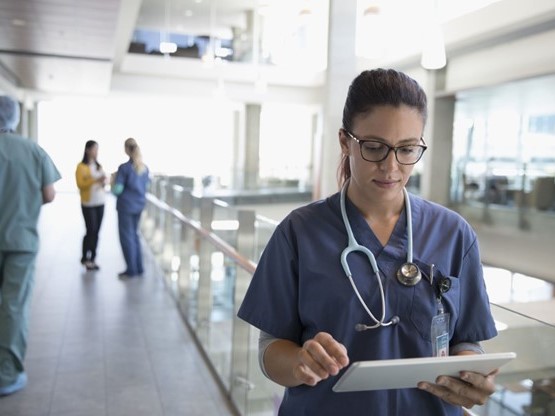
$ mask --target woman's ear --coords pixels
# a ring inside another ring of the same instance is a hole
[[[347,155],[349,155],[349,149],[348,142],[349,140],[347,135],[344,129],[340,128],[338,133],[340,145],[342,154]]]

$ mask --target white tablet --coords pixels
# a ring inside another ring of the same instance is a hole
[[[458,377],[461,371],[468,371],[488,374],[517,357],[513,351],[503,353],[490,353],[478,355],[466,355],[442,357],[433,357],[367,361],[353,362],[333,387],[333,392],[344,392],[389,389],[415,388],[420,381],[434,382],[438,376],[443,375]]]

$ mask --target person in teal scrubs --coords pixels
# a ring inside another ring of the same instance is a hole
[[[62,177],[48,154],[36,143],[15,133],[20,117],[19,104],[9,96],[0,96],[0,397],[14,393],[27,385],[27,378],[23,364],[27,347],[28,315],[34,281],[35,260],[39,246],[37,226],[41,206],[52,201],[55,196],[54,183]]]

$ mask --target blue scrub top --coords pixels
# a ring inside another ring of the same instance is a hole
[[[374,324],[358,300],[340,262],[341,253],[347,245],[347,235],[340,211],[339,193],[328,198],[294,210],[279,224],[264,251],[238,314],[240,318],[275,337],[290,340],[300,345],[323,330],[346,346],[350,361],[424,357],[432,356],[431,319],[437,314],[436,289],[427,280],[431,264],[435,265],[434,282],[444,277],[451,281],[451,288],[443,297],[444,310],[450,313],[450,345],[487,340],[497,335],[484,282],[477,238],[469,224],[457,213],[411,194],[413,233],[413,261],[418,264],[423,274],[422,281],[413,287],[402,286],[396,279],[396,271],[407,259],[406,216],[401,214],[387,245],[383,247],[358,210],[347,198],[347,214],[356,240],[373,252],[382,276],[386,299],[386,321],[395,315],[401,319],[397,325],[359,332],[355,330],[356,323]],[[286,389],[279,415],[417,415],[461,415],[463,410],[416,388],[365,392],[334,393],[331,389],[345,369],[339,375],[320,382],[314,387],[304,385]],[[356,251],[348,256],[350,268],[361,295],[375,316],[380,316],[381,303],[375,275],[366,256]]]
[[[132,161],[130,159],[129,161],[119,166],[116,177],[115,182],[116,185],[123,186],[123,191],[118,195],[117,199],[116,208],[118,211],[133,214],[141,213],[145,206],[146,202],[146,193],[149,180],[149,171],[145,166],[145,170],[139,174],[135,171]]]

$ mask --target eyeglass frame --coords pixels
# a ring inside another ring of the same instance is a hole
[[[423,137],[418,138],[423,144],[409,145],[391,146],[379,140],[373,139],[359,139],[353,134],[347,130],[343,128],[342,131],[346,133],[348,137],[352,139],[359,144],[360,152],[362,159],[368,162],[372,162],[377,163],[381,162],[387,159],[391,151],[393,151],[395,155],[395,159],[400,165],[410,166],[414,165],[419,162],[424,154],[428,147]],[[363,144],[369,142],[373,142],[378,143],[388,148],[387,152],[383,158],[379,160],[369,160],[364,157],[362,148]],[[422,151],[419,157],[415,162],[411,163],[404,163],[399,160],[397,153],[398,150],[409,146],[413,146],[420,147]]]

